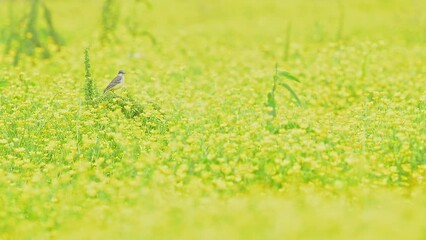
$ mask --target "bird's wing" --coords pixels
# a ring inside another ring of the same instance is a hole
[[[104,93],[113,87],[121,82],[122,78],[122,76],[116,76],[105,89],[104,92]]]

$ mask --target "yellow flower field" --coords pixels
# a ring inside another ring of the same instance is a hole
[[[0,0],[0,140],[0,240],[19,239],[426,239],[426,18],[424,1],[382,0],[313,1],[251,0],[180,1],[102,0],[77,1],[65,0]],[[114,93],[101,93],[121,68],[126,72],[125,86]],[[88,87],[93,80],[94,88]]]

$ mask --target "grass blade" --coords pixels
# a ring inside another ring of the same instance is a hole
[[[302,106],[301,102],[297,95],[296,94],[288,84],[283,83],[279,83],[280,85],[284,87],[289,91],[292,96],[296,101],[299,106]]]
[[[280,74],[278,75],[286,78],[287,78],[287,79],[295,81],[300,83],[300,80],[297,80],[299,79],[289,73],[285,71],[281,71],[277,73]]]
[[[272,91],[268,93],[267,98],[268,98],[267,100],[267,104],[266,102],[265,106],[270,107],[272,108],[271,112],[269,114],[273,116],[274,117],[276,117],[276,103],[273,92]]]

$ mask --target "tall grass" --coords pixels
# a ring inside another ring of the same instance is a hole
[[[92,77],[91,68],[89,51],[89,47],[86,47],[84,51],[84,55],[85,75],[85,86],[84,91],[85,95],[85,99],[87,103],[92,103],[94,98],[95,98],[95,88],[94,83]]]
[[[44,14],[44,18],[48,28],[47,27],[48,36],[50,36],[52,38],[53,42],[58,48],[58,50],[61,49],[59,48],[65,44],[65,42],[63,38],[62,38],[56,30],[52,19],[52,14],[51,12],[45,3],[43,3],[42,6]]]
[[[149,1],[145,0],[133,0],[132,3],[132,7],[128,10],[129,14],[126,19],[125,24],[126,27],[128,32],[134,39],[138,37],[144,37],[148,38],[151,42],[152,44],[156,44],[157,43],[157,39],[155,37],[151,32],[147,30],[144,23],[143,18],[135,18],[134,16],[142,13],[152,8],[152,4]]]
[[[15,4],[12,0],[9,4],[8,12],[9,18],[9,26],[4,34],[7,35],[6,40],[5,53],[7,54],[13,51],[14,53],[13,65],[17,66],[21,59],[22,54],[44,58],[49,58],[52,54],[48,39],[51,38],[53,41],[53,45],[60,49],[60,47],[64,45],[64,41],[55,29],[51,11],[42,0],[30,0],[29,11],[21,15],[13,9]],[[45,23],[47,28],[38,27],[43,20],[40,16],[40,10],[43,10]]]
[[[22,24],[22,20],[23,19],[19,20],[16,14],[15,13],[13,0],[9,0],[8,7],[8,20],[9,20],[7,28],[2,29],[2,41],[5,41],[5,45],[4,52],[6,54],[10,52],[14,47],[13,44],[15,44],[16,40],[19,39],[19,26],[21,21],[21,25]]]
[[[102,43],[108,43],[116,41],[118,39],[116,35],[116,31],[118,26],[120,13],[120,5],[119,1],[115,0],[105,0],[103,5],[102,12],[102,30],[100,38]]]
[[[290,85],[283,81],[285,79],[301,83],[300,82],[296,77],[289,73],[285,71],[279,71],[278,68],[278,64],[276,64],[275,69],[275,73],[273,76],[273,84],[270,92],[268,92],[267,97],[267,101],[265,104],[265,106],[270,108],[268,114],[274,118],[277,116],[277,103],[275,99],[275,91],[276,93],[277,86],[281,86],[285,88],[291,95],[294,100],[296,101],[297,105],[302,106],[302,104],[298,96],[297,95],[290,86]],[[272,120],[268,120],[267,123],[267,129],[271,131],[276,133],[278,129],[272,124]]]

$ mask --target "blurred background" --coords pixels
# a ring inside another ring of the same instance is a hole
[[[168,43],[171,35],[188,34],[192,37],[208,36],[224,40],[234,41],[238,44],[256,43],[263,40],[274,41],[285,36],[291,26],[291,37],[294,41],[314,43],[360,39],[383,39],[408,43],[424,43],[426,39],[425,2],[420,0],[377,0],[373,1],[363,0],[342,1],[338,0],[311,0],[297,1],[275,0],[253,1],[255,0],[233,1],[219,0],[210,2],[195,0],[154,0],[89,0],[84,2],[69,0],[0,0],[1,23],[1,42],[5,44],[13,31],[22,34],[27,26],[25,17],[31,10],[33,3],[44,5],[50,10],[52,23],[67,45],[78,44],[82,42],[91,42],[109,30],[119,40],[142,35],[147,31],[160,42]],[[39,9],[37,25],[41,32],[47,29],[46,23],[43,19],[43,9]]]
[[[5,239],[142,239],[189,239],[276,239],[287,236],[291,239],[363,239],[425,239],[425,110],[424,77],[426,73],[426,0],[229,0],[0,0],[0,193],[0,207],[0,231],[11,234]],[[127,117],[117,108],[108,108],[105,102],[94,106],[85,104],[85,82],[94,83],[94,96],[103,96],[102,91],[120,69],[126,70],[126,85],[117,94],[144,106],[153,103],[160,108],[165,128],[152,130],[147,119],[160,113],[149,108],[136,118]],[[280,83],[289,85],[299,97],[302,107],[298,106],[286,89],[274,86],[278,68],[289,72],[300,79],[300,83],[283,78]]]

